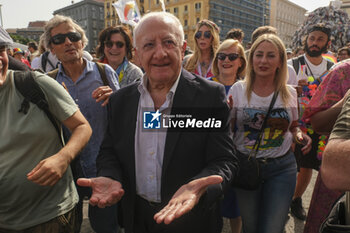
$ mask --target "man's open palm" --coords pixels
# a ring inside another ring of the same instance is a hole
[[[110,206],[115,204],[121,199],[124,194],[124,191],[120,182],[114,180],[106,177],[99,177],[95,178],[88,179],[84,178],[81,178],[77,180],[77,184],[80,186],[87,187],[91,187],[93,191],[90,199],[90,203],[92,206],[96,206],[96,205],[100,208],[105,208],[106,206]]]
[[[204,193],[209,185],[222,183],[223,179],[221,176],[215,175],[210,176],[197,179],[192,181],[180,187],[181,188],[177,191],[169,202],[167,206],[166,206],[153,217],[158,224],[164,222],[165,224],[169,224],[175,219],[180,217],[191,210],[198,202],[200,198]]]

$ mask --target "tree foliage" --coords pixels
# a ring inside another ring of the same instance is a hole
[[[14,42],[20,43],[26,45],[27,45],[27,43],[31,41],[31,40],[20,35],[12,34],[10,34],[10,35]]]

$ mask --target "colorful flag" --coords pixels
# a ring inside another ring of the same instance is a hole
[[[112,4],[115,8],[120,19],[121,23],[130,24],[128,25],[134,26],[139,22],[141,17],[140,12],[136,3],[135,0],[120,0],[117,2]]]
[[[336,57],[333,56],[329,54],[322,54],[322,57],[329,61],[333,62],[335,65],[337,62],[337,61]]]

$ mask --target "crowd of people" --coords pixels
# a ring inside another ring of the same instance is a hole
[[[29,54],[19,48],[9,49],[13,41],[6,31],[0,27],[0,122],[3,127],[0,133],[0,196],[0,233],[81,232],[83,200],[89,198],[88,214],[92,229],[99,233],[157,233],[202,232],[221,233],[224,217],[229,219],[232,233],[283,233],[289,211],[297,218],[306,222],[304,233],[317,232],[334,203],[350,186],[347,166],[350,160],[346,156],[349,151],[348,113],[350,100],[348,96],[350,84],[347,75],[350,65],[350,47],[343,47],[337,51],[338,65],[328,60],[323,55],[329,53],[331,30],[322,24],[315,24],[307,33],[303,48],[288,49],[278,36],[276,28],[263,26],[256,29],[246,50],[243,44],[244,32],[240,29],[232,29],[220,40],[220,28],[212,21],[205,19],[198,22],[193,36],[194,50],[189,52],[181,23],[175,16],[165,12],[147,13],[131,32],[129,28],[121,25],[105,28],[100,32],[95,58],[84,50],[88,40],[83,29],[69,17],[56,15],[47,23],[39,44],[32,42],[28,43]],[[162,116],[190,116],[194,119],[211,119],[220,121],[219,127],[191,130],[178,127],[163,129],[148,129],[145,124],[146,114],[152,114],[151,123]],[[260,165],[261,182],[255,190],[248,190],[234,186],[231,182],[240,170],[237,152],[249,155],[253,153]],[[23,72],[29,75],[43,92],[43,97],[60,128],[59,137],[53,124],[32,97],[26,105],[16,83]],[[304,210],[302,196],[310,182],[313,168],[319,172],[308,214]],[[329,147],[323,150],[329,139]]]

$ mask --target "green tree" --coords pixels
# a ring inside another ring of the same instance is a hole
[[[14,41],[18,43],[20,43],[26,45],[27,45],[28,42],[32,40],[29,40],[31,39],[25,38],[22,36],[14,34],[10,34],[10,35],[13,40]]]

